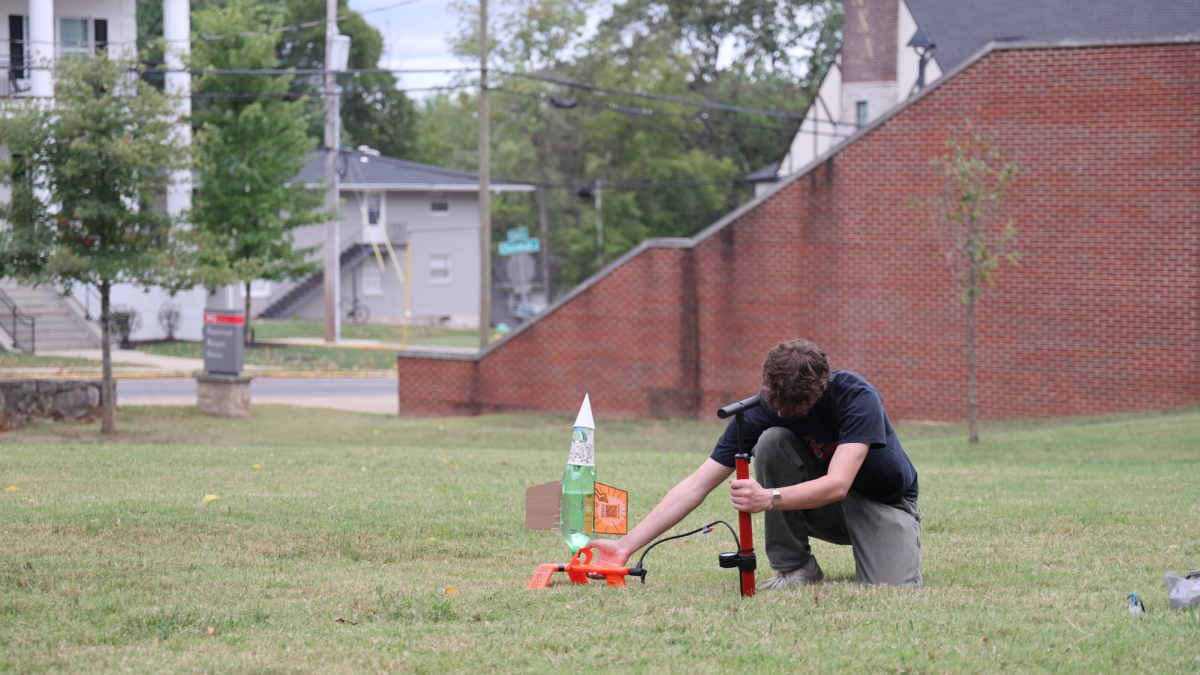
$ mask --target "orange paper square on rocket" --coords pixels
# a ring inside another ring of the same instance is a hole
[[[627,533],[628,511],[628,492],[596,482],[595,489],[593,520],[593,529],[596,534],[617,534],[622,535]]]

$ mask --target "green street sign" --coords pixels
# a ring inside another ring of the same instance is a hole
[[[507,240],[511,242],[524,241],[529,239],[528,227],[519,227],[507,230]]]
[[[499,244],[499,255],[506,256],[521,253],[536,253],[540,251],[540,240],[537,238],[524,239],[526,240],[501,242]]]

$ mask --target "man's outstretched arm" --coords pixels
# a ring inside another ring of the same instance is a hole
[[[733,470],[709,458],[696,471],[671,489],[641,523],[626,535],[617,540],[595,540],[589,545],[599,551],[596,565],[624,565],[630,556],[678,523],[699,505],[712,490],[730,476]]]

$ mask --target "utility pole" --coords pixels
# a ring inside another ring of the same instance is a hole
[[[488,40],[487,36],[488,22],[488,0],[480,0],[480,18],[479,37],[480,59],[479,132],[479,201],[481,273],[480,282],[480,349],[486,349],[490,342],[491,282],[490,167],[490,109],[488,95]]]
[[[337,0],[327,0],[325,60],[325,115],[324,144],[326,149],[324,170],[327,188],[325,205],[331,219],[326,223],[324,291],[325,342],[336,343],[340,338],[340,316],[338,305],[340,294],[340,220],[338,216],[339,200],[335,162],[338,150],[336,75],[333,69],[334,38],[337,34]]]
[[[604,255],[604,242],[601,211],[602,203],[601,193],[602,191],[602,181],[597,180],[594,189],[594,202],[596,214],[596,219],[595,223],[597,248],[596,259],[597,269],[603,265]]]

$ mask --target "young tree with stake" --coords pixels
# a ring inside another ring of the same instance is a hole
[[[941,193],[930,199],[926,206],[934,214],[952,245],[944,254],[960,290],[962,302],[966,305],[968,322],[967,343],[969,417],[969,443],[978,444],[978,407],[975,359],[975,316],[977,304],[986,289],[995,285],[994,275],[1001,262],[1006,260],[1015,266],[1021,256],[1014,248],[1016,230],[1013,222],[999,217],[1004,197],[1017,175],[1018,164],[1004,161],[994,142],[985,138],[967,118],[962,129],[945,142],[946,152],[930,162],[939,171],[938,186]]]
[[[251,319],[251,282],[255,280],[294,280],[315,272],[321,266],[309,258],[315,249],[294,247],[293,232],[298,227],[323,221],[322,195],[296,179],[315,141],[307,136],[302,100],[287,100],[291,76],[206,73],[197,78],[201,95],[192,117],[200,127],[198,157],[201,179],[193,215],[204,243],[201,270],[209,286],[237,282],[244,288],[247,325]],[[192,51],[193,65],[201,69],[271,69],[277,66],[275,35],[267,31],[280,25],[281,19],[268,20],[259,9],[244,0],[235,0],[226,7],[198,11],[193,19],[200,34],[238,35],[227,39],[197,42]],[[244,340],[251,342],[251,332],[247,329]]]
[[[178,118],[168,97],[136,77],[135,63],[98,57],[60,60],[56,70],[55,97],[50,101],[19,99],[8,101],[0,112],[0,140],[12,154],[0,164],[0,181],[11,187],[11,199],[0,206],[0,218],[9,225],[0,229],[0,277],[10,277],[31,283],[94,284],[100,291],[103,364],[101,433],[115,433],[111,353],[111,288],[119,281],[149,286],[168,282],[182,266],[180,256],[187,252],[170,216],[152,207],[166,192],[173,172],[187,167],[188,153],[172,130]]]

